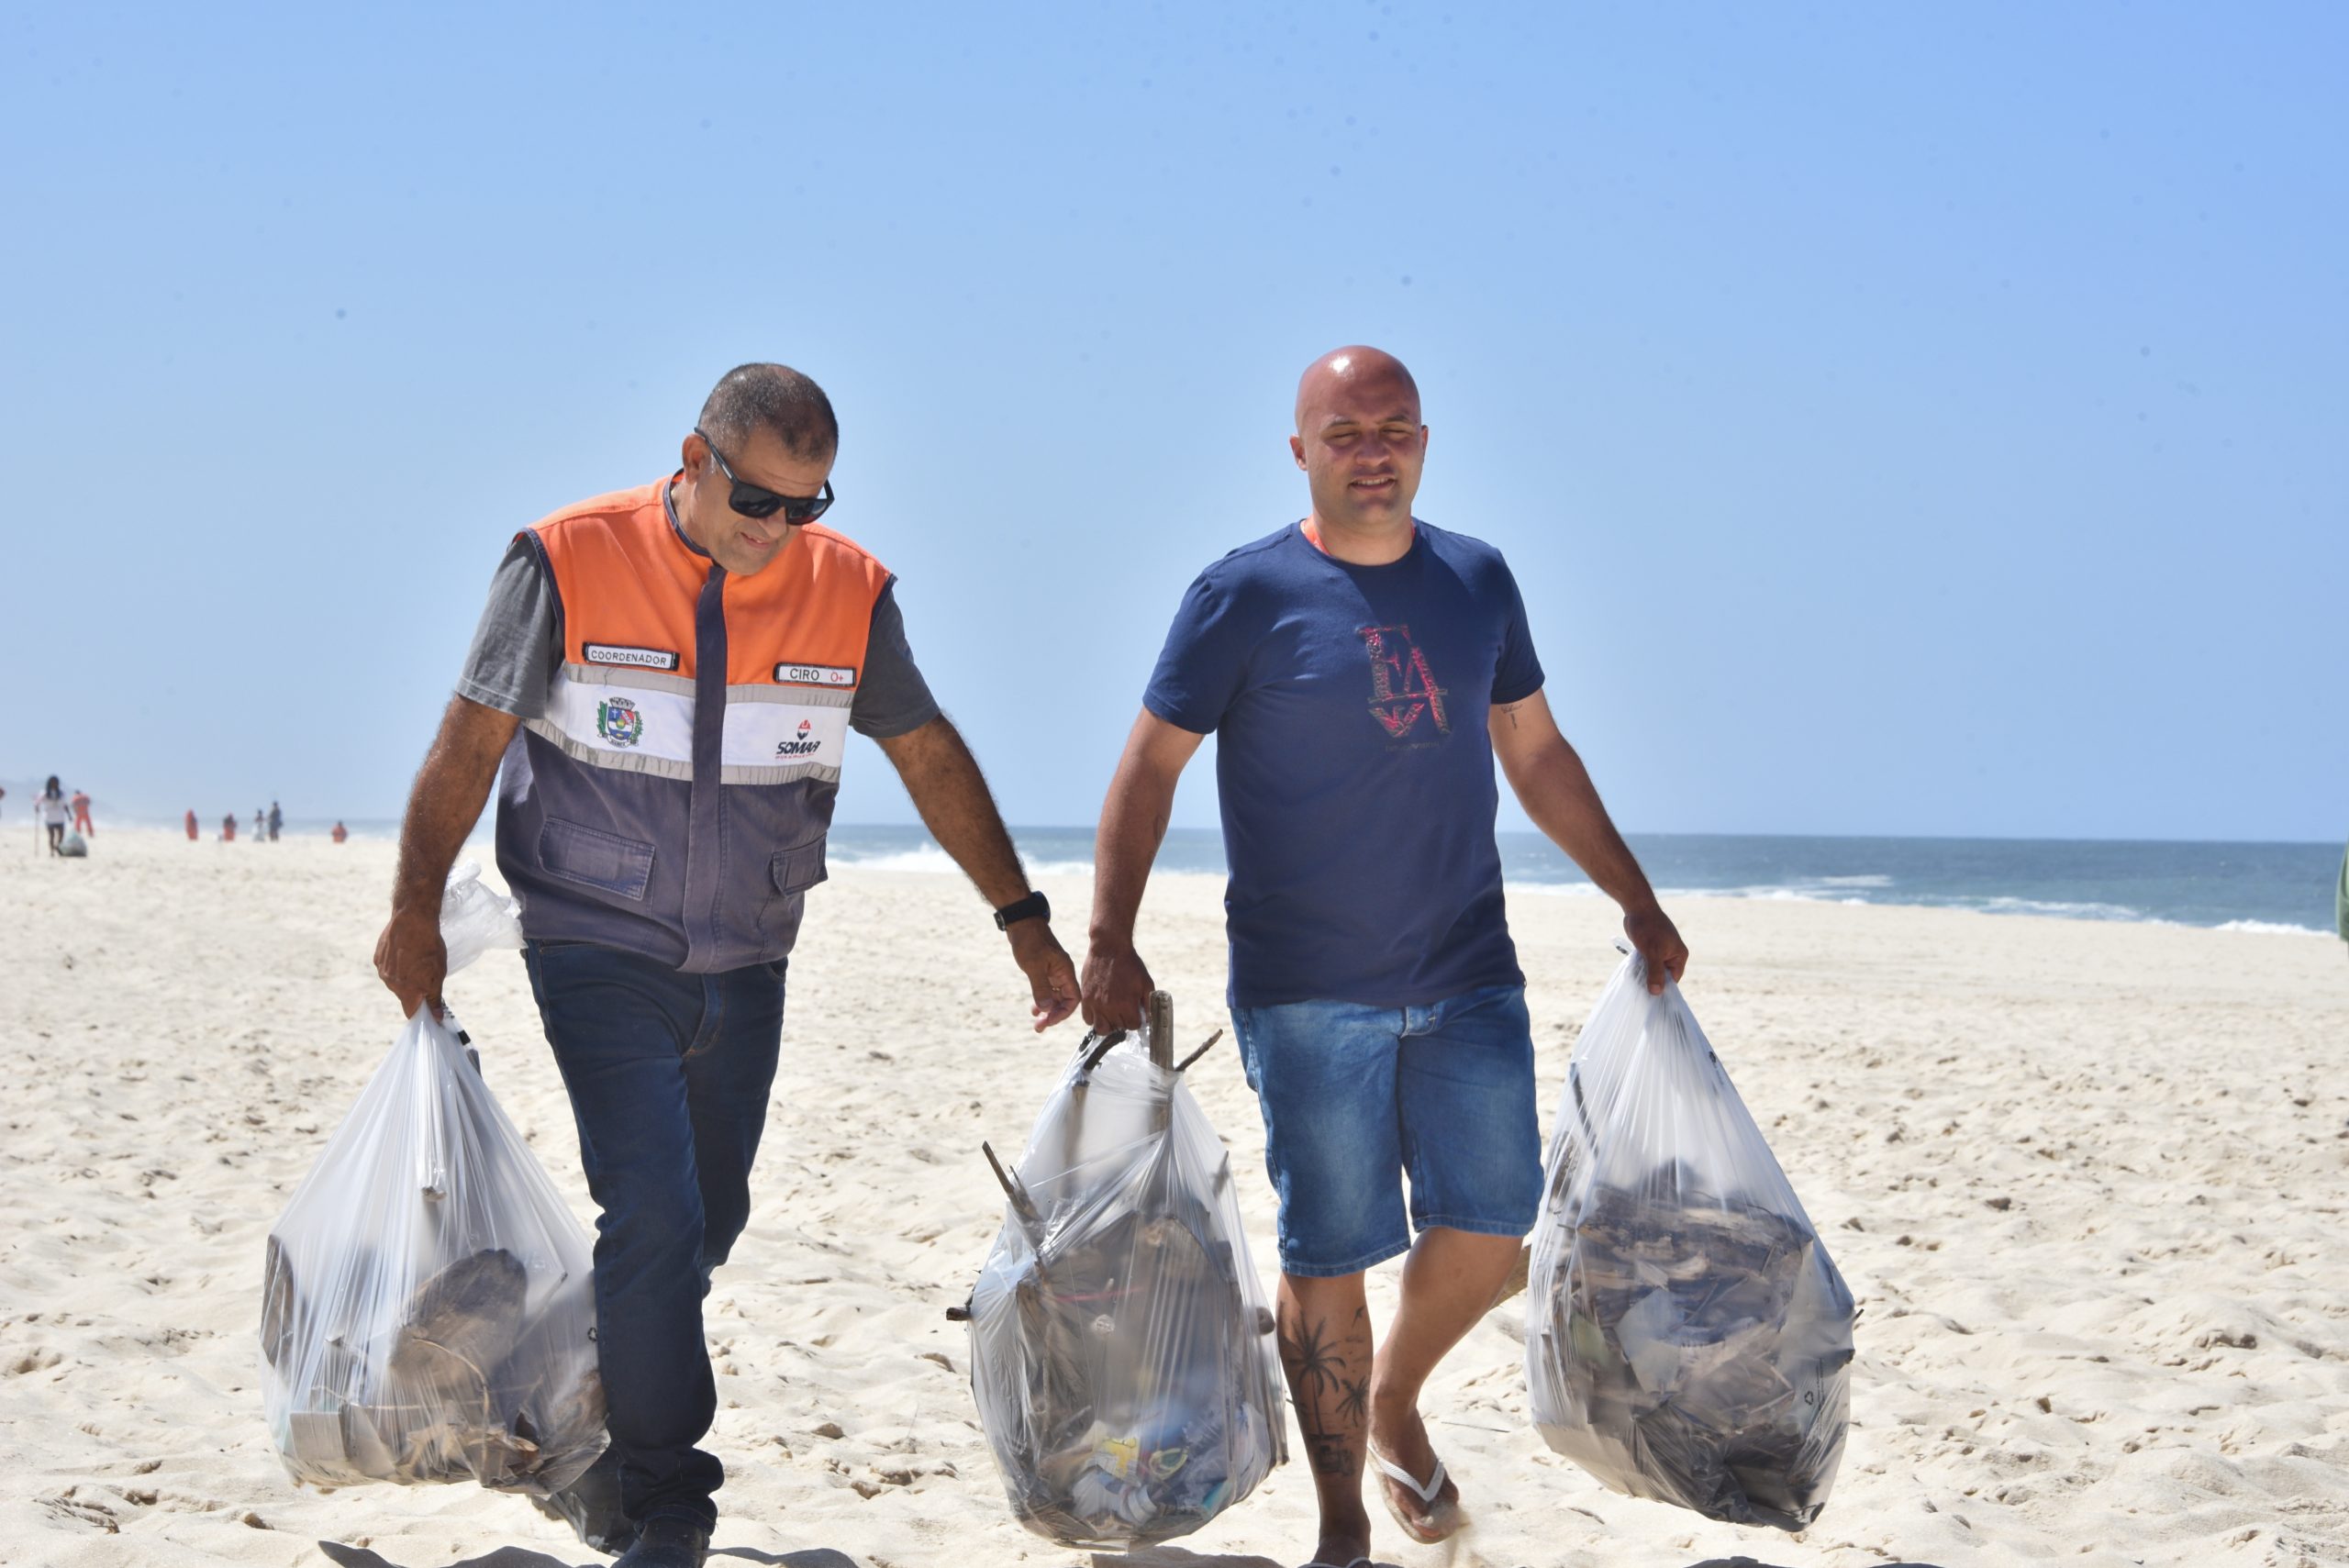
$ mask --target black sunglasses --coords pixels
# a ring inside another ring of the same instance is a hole
[[[818,495],[810,496],[789,496],[741,480],[706,433],[696,427],[693,432],[702,437],[718,468],[730,484],[729,505],[736,513],[755,519],[766,519],[780,509],[786,522],[796,526],[812,522],[829,509],[835,498],[829,479]]]

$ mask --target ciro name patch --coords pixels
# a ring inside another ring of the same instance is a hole
[[[775,665],[773,679],[778,684],[805,684],[829,687],[848,687],[855,684],[856,677],[853,667],[837,667],[789,662]]]
[[[618,665],[674,672],[680,665],[680,657],[676,651],[637,647],[587,642],[583,648],[584,662],[593,664]]]

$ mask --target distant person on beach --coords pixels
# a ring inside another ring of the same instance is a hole
[[[185,812],[184,826],[186,837],[191,841],[197,841],[199,831],[197,816],[192,807]]]
[[[237,830],[237,817],[233,812],[224,816],[219,841],[229,842],[235,841]]]
[[[1184,596],[1106,799],[1099,832],[1083,1011],[1093,1028],[1137,1028],[1153,982],[1133,946],[1135,919],[1182,770],[1208,732],[1219,734],[1217,777],[1229,868],[1230,999],[1248,1080],[1258,1094],[1279,1218],[1278,1340],[1319,1496],[1317,1562],[1347,1568],[1372,1551],[1361,1484],[1367,1451],[1389,1511],[1414,1541],[1439,1541],[1461,1526],[1459,1501],[1417,1407],[1424,1380],[1503,1289],[1538,1209],[1541,1165],[1530,1019],[1506,915],[1495,827],[1495,755],[1529,815],[1624,911],[1624,931],[1648,963],[1653,992],[1683,972],[1688,952],[1551,714],[1519,589],[1497,550],[1411,517],[1428,439],[1415,383],[1401,362],[1373,348],[1326,354],[1302,376],[1290,451],[1308,481],[1311,514],[1207,567]],[[1397,1317],[1375,1351],[1364,1290],[1367,1268],[1407,1251]]]
[[[91,817],[91,798],[84,790],[77,788],[71,796],[73,829],[86,836],[95,837],[95,828]]]
[[[344,843],[348,837],[348,831],[344,824],[339,818],[334,824],[330,832],[331,842],[339,845]]]
[[[2336,888],[2336,926],[2338,934],[2344,943],[2349,943],[2349,850],[2345,850],[2343,860]]]
[[[279,841],[284,817],[279,803],[273,800],[270,807],[268,818],[268,840],[272,842]]]
[[[405,1014],[440,999],[446,958],[437,924],[445,878],[504,762],[496,820],[499,868],[522,904],[526,967],[577,1119],[585,1177],[602,1212],[595,1254],[600,1358],[611,1448],[553,1507],[591,1546],[633,1540],[623,1568],[685,1568],[703,1560],[724,1468],[701,1443],[717,1408],[700,1304],[749,1217],[749,1178],[779,1056],[785,972],[809,889],[825,879],[825,839],[851,728],[879,742],[939,843],[978,885],[1028,985],[1040,1030],[1075,1011],[1076,978],[971,754],[935,701],[910,652],[889,572],[859,546],[815,521],[830,506],[838,430],[830,403],[812,380],[783,365],[746,364],[727,373],[710,395],[671,476],[569,506],[517,535],[496,573],[464,670],[406,805],[393,903],[375,962]]]
[[[266,842],[266,818],[263,811],[257,807],[253,817],[252,838],[255,842]]]
[[[36,803],[37,817],[45,828],[49,850],[52,856],[62,856],[62,840],[69,820],[69,806],[57,775],[50,775]]]

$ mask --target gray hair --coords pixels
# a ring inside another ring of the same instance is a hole
[[[796,457],[817,458],[838,450],[839,427],[828,396],[810,377],[780,363],[755,362],[736,366],[721,378],[704,404],[698,422],[707,438],[735,450],[759,428],[772,431]]]

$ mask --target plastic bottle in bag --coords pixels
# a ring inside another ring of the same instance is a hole
[[[261,1332],[265,1412],[280,1458],[295,1481],[328,1487],[372,1482],[415,1484],[472,1480],[502,1490],[550,1496],[583,1473],[605,1446],[589,1239],[487,1089],[452,1029],[420,1007],[291,1199],[267,1241]],[[441,922],[452,973],[491,947],[520,945],[513,903],[482,887],[471,864],[452,874]]]
[[[1087,1037],[1038,1120],[1015,1173],[1000,1172],[1009,1195],[1005,1220],[968,1305],[974,1395],[1015,1515],[1030,1529],[1068,1546],[1122,1551],[1186,1535],[1245,1496],[1286,1455],[1285,1413],[1272,1314],[1251,1262],[1225,1150],[1176,1071],[1154,1064],[1141,1038]]]
[[[1717,1520],[1801,1529],[1820,1515],[1833,1483],[1848,1426],[1854,1300],[1675,983],[1650,996],[1643,963],[1633,954],[1615,973],[1576,1042],[1545,1164],[1545,1200],[1534,1236],[1526,1311],[1527,1376],[1534,1420],[1546,1441],[1617,1491],[1688,1507]]]

